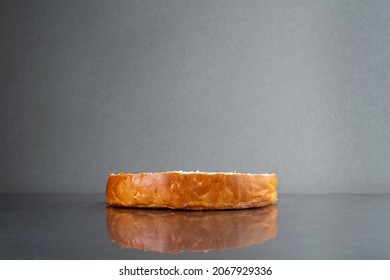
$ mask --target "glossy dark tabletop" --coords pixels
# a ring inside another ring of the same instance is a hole
[[[279,195],[279,202],[274,206],[258,209],[219,211],[179,211],[106,208],[104,194],[55,194],[2,194],[0,208],[0,259],[390,259],[390,195],[311,195],[291,194]]]

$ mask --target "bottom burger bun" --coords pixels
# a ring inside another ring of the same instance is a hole
[[[149,208],[163,208],[197,210],[237,209],[261,207],[277,201],[277,193],[276,191],[278,182],[276,174],[224,173],[194,172],[172,171],[173,172],[146,173],[132,174],[128,173],[110,174],[107,183],[106,190],[107,204],[111,206]]]

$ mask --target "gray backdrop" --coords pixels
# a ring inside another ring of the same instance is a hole
[[[384,193],[390,191],[390,1],[384,1],[164,1],[51,1],[2,1],[0,13],[1,81],[1,192],[104,192],[107,175],[111,172],[132,172],[178,170],[257,172],[278,172],[281,193],[305,192],[316,193]]]

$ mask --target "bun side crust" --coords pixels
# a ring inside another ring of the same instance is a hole
[[[192,173],[174,172],[163,172],[161,173],[151,173],[129,174],[128,173],[110,174],[108,180],[106,190],[107,204],[113,206],[128,207],[151,208],[164,208],[198,210],[233,209],[250,208],[263,206],[277,201],[277,194],[276,190],[278,181],[275,173],[269,174],[216,173],[204,173],[196,172]]]

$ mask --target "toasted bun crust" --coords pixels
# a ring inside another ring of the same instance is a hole
[[[185,251],[200,251],[219,250],[244,247],[262,243],[277,236],[278,230],[278,210],[276,205],[270,205],[255,209],[223,211],[185,211],[142,209],[107,208],[107,227],[111,240],[126,248],[165,253],[179,253]]]
[[[188,209],[193,210],[234,209],[260,207],[277,201],[277,178],[275,173],[269,174],[218,173],[190,172],[177,172],[172,172],[129,174],[122,173],[109,175],[106,190],[107,204],[112,206],[131,207],[154,208]]]

